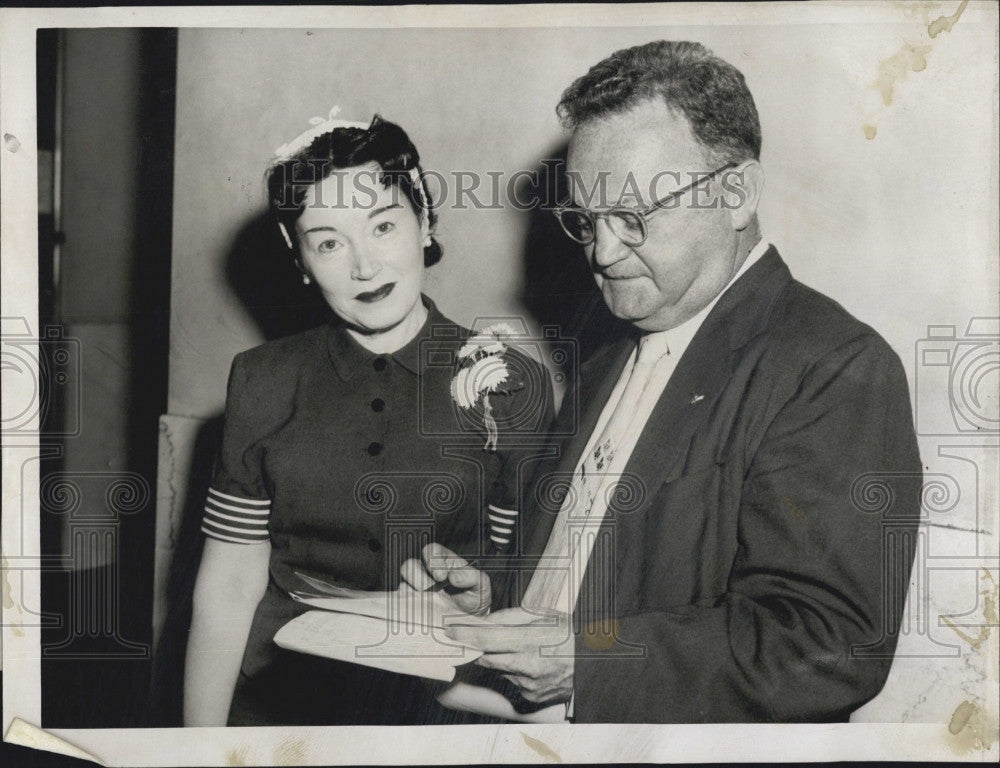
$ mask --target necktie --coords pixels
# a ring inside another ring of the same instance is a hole
[[[645,336],[641,340],[626,384],[611,415],[597,439],[588,444],[587,450],[574,475],[559,510],[541,560],[532,576],[522,600],[522,606],[530,609],[572,611],[572,606],[559,605],[569,574],[574,545],[570,530],[570,522],[587,520],[603,487],[615,478],[609,476],[609,468],[636,412],[636,406],[650,380],[658,360],[669,352],[661,337],[655,341],[653,337]]]

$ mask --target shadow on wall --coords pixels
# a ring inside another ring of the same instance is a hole
[[[532,176],[525,176],[515,192],[519,201],[538,201],[531,211],[528,232],[522,251],[522,264],[525,290],[524,303],[541,326],[559,326],[563,337],[575,339],[579,352],[576,363],[584,360],[607,343],[627,332],[631,325],[612,316],[595,284],[593,274],[582,247],[566,236],[552,211],[555,206],[569,199],[568,186],[565,171],[567,144],[562,142],[553,148],[535,168]]]
[[[333,319],[333,314],[317,289],[303,284],[302,277],[270,214],[263,212],[249,221],[238,233],[226,257],[225,268],[228,282],[268,341],[301,332],[325,323]]]

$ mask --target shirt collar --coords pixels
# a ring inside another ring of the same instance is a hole
[[[723,294],[758,261],[767,251],[770,246],[762,237],[751,250],[741,266],[722,290],[718,293],[714,299],[694,316],[675,328],[664,331],[653,332],[647,335],[645,345],[653,345],[658,348],[665,348],[673,358],[678,359],[684,352],[703,323]]]
[[[350,380],[364,364],[370,365],[378,357],[388,357],[418,376],[421,372],[420,359],[420,341],[434,334],[436,328],[446,325],[450,327],[455,325],[443,316],[429,297],[422,294],[421,298],[427,310],[427,317],[422,327],[413,339],[397,351],[387,355],[374,353],[360,345],[348,332],[344,324],[336,321],[331,323],[328,335],[328,349],[332,364],[339,377],[345,381]]]

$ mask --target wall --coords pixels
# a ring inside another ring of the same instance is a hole
[[[761,214],[765,235],[778,245],[795,276],[834,297],[881,332],[900,352],[912,377],[912,345],[932,322],[962,323],[970,314],[988,314],[995,303],[996,261],[988,230],[994,208],[988,195],[991,167],[983,160],[993,136],[989,70],[963,66],[993,43],[990,30],[960,25],[938,38],[925,72],[900,75],[892,107],[870,107],[882,57],[890,59],[915,26],[909,22],[873,28],[822,26],[781,35],[773,27],[543,30],[181,30],[180,40],[169,411],[204,417],[220,410],[231,355],[265,338],[226,276],[226,260],[245,227],[264,209],[262,176],[274,149],[306,128],[308,119],[339,103],[345,117],[365,119],[377,111],[407,128],[427,167],[442,173],[533,170],[565,141],[553,110],[563,88],[602,56],[624,46],[679,34],[703,42],[744,70],[761,114],[767,186]],[[439,225],[446,259],[429,273],[428,292],[457,322],[469,323],[487,307],[491,313],[525,312],[524,256],[531,216],[506,205],[501,211],[442,210]],[[877,122],[877,137],[867,140],[861,125]]]
[[[260,224],[263,172],[274,149],[338,103],[345,118],[366,119],[376,112],[405,126],[421,152],[425,167],[438,171],[517,172],[557,155],[565,139],[553,111],[563,88],[600,58],[619,48],[663,37],[699,40],[744,71],[761,115],[767,183],[760,214],[765,236],[777,245],[797,278],[832,296],[883,334],[900,355],[925,418],[948,421],[949,381],[917,362],[917,346],[932,325],[954,325],[961,337],[971,317],[997,315],[995,73],[980,62],[997,60],[994,30],[967,20],[929,40],[926,18],[907,8],[896,24],[593,29],[420,30],[181,30],[179,39],[178,94],[169,409],[173,415],[211,417],[221,412],[230,358],[282,328],[266,305],[275,296],[243,284],[255,276],[289,279]],[[960,478],[963,497],[926,528],[913,589],[924,589],[929,558],[953,566],[955,585],[929,599],[923,591],[911,603],[907,625],[890,687],[856,719],[946,722],[964,691],[981,692],[977,660],[943,622],[929,621],[927,610],[980,616],[977,548],[995,552],[995,537],[984,540],[953,529],[986,527],[979,514],[996,508],[996,486],[982,483],[992,463],[962,469],[938,451],[942,438],[928,425],[921,446],[929,471]],[[452,318],[467,325],[483,314],[523,314],[534,326],[552,319],[584,289],[581,264],[547,238],[543,217],[506,206],[499,210],[442,210],[439,227],[447,256],[430,274],[426,290]],[[995,373],[987,371],[980,408],[995,411]],[[290,317],[301,311],[291,298],[283,308]],[[905,44],[918,39],[927,46],[914,54]],[[927,696],[936,684],[948,697]]]
[[[80,340],[80,382],[73,382],[82,392],[80,413],[67,413],[67,422],[81,422],[78,436],[64,440],[64,468],[70,472],[121,472],[127,468],[128,414],[121,404],[127,399],[131,366],[129,338],[130,300],[138,174],[140,76],[139,72],[140,30],[65,30],[65,77],[62,99],[63,116],[61,222],[64,241],[60,249],[57,312],[69,336]],[[97,564],[115,554],[101,552]]]

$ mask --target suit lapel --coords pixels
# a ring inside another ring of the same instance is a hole
[[[791,275],[772,246],[756,264],[724,294],[705,320],[679,361],[662,395],[644,427],[625,471],[643,482],[649,499],[655,492],[655,487],[677,478],[684,468],[682,459],[693,436],[709,415],[729,381],[747,343],[765,330],[775,298],[790,280]]]
[[[695,431],[706,418],[716,400],[730,379],[734,355],[723,327],[716,326],[704,335],[699,332],[678,363],[664,391],[643,428],[635,448],[624,470],[624,475],[637,479],[645,490],[647,500],[655,493],[654,483],[660,485],[677,477],[683,469],[682,458]]]
[[[629,509],[628,517],[637,521],[650,514],[667,514],[667,510],[647,510],[660,487],[682,475],[688,448],[694,435],[717,406],[749,341],[767,330],[775,301],[792,277],[773,246],[759,261],[722,296],[688,346],[642,431],[635,448],[623,472],[623,476],[637,481],[644,494],[643,501]],[[610,564],[595,564],[593,556],[588,564],[577,605],[622,605],[625,601],[610,601],[591,594],[591,590],[614,590],[614,584],[597,585],[594,580],[598,572]],[[618,542],[615,546],[620,561],[624,552],[640,543],[634,540]],[[719,443],[717,459],[721,459],[729,444]],[[609,508],[606,522],[612,524],[613,509]]]

